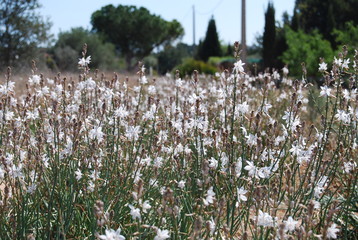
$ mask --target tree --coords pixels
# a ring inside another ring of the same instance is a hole
[[[163,51],[162,51],[157,54],[158,62],[158,71],[160,74],[164,74],[171,70],[176,66],[182,63],[184,58],[188,58],[192,56],[195,48],[196,47],[192,45],[188,45],[184,43],[179,43],[175,46],[173,46],[169,45],[165,47]]]
[[[298,77],[302,75],[301,63],[304,62],[306,67],[308,76],[317,76],[318,72],[318,65],[320,57],[328,60],[333,58],[333,51],[329,41],[324,39],[322,35],[316,30],[309,34],[307,34],[300,30],[296,32],[286,26],[285,32],[288,46],[288,48],[283,54],[282,58],[283,62],[289,65],[290,73],[295,76]]]
[[[334,29],[333,34],[338,45],[337,50],[339,52],[341,52],[343,47],[344,46],[348,47],[348,54],[347,58],[354,59],[355,51],[358,47],[358,25],[354,25],[353,22],[347,22],[344,29],[340,30]]]
[[[170,22],[163,19],[159,16],[151,14],[145,7],[138,8],[134,6],[127,6],[119,5],[115,7],[112,5],[108,5],[93,13],[91,17],[91,21],[94,31],[103,34],[104,38],[113,43],[120,52],[124,55],[127,65],[128,70],[132,70],[132,58],[142,58],[150,54],[154,48],[170,43],[183,35],[184,31],[181,25],[178,21],[174,20]]]
[[[205,38],[203,42],[200,41],[198,48],[198,58],[206,62],[211,56],[221,56],[222,54],[221,48],[215,22],[214,18],[212,17],[209,22]]]
[[[233,56],[234,54],[234,50],[232,44],[228,43],[226,50],[226,51],[225,55],[228,56]]]
[[[334,36],[333,31],[335,29],[341,30],[345,28],[345,23],[351,21],[356,25],[358,25],[358,18],[356,12],[358,8],[358,0],[331,0],[327,1],[317,0],[296,0],[295,4],[294,13],[292,20],[292,27],[295,31],[299,29],[303,30],[306,34],[316,30],[323,35],[324,39],[330,40],[331,46],[336,47],[337,43]]]
[[[37,48],[48,42],[51,37],[48,33],[51,26],[49,22],[43,19],[36,11],[40,6],[37,0],[0,0],[0,60],[2,65],[9,66],[15,65],[16,63],[21,64],[22,60],[27,60],[28,57],[33,57]]]
[[[56,63],[61,70],[69,70],[73,71],[77,69],[77,65],[78,59],[81,55],[84,43],[86,43],[88,47],[87,55],[91,55],[92,59],[91,63],[91,67],[105,69],[104,70],[113,69],[118,66],[118,60],[115,54],[115,46],[111,43],[107,42],[105,43],[97,33],[93,33],[80,27],[78,28],[73,28],[69,31],[60,33],[57,41],[52,51]]]
[[[265,68],[270,67],[272,67],[276,64],[274,64],[276,56],[275,55],[276,31],[275,20],[275,10],[273,5],[271,1],[270,3],[269,1],[267,9],[265,13],[265,22],[263,38],[263,60],[264,66]]]

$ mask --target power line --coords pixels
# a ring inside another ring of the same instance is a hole
[[[192,10],[192,8],[189,8],[185,15],[181,18],[181,21],[184,21],[189,15]]]
[[[221,4],[224,0],[220,0],[211,11],[204,12],[196,11],[197,14],[201,15],[205,15],[212,14]]]

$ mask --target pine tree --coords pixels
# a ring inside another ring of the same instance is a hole
[[[263,38],[263,59],[264,67],[270,67],[274,66],[275,58],[275,48],[276,36],[275,15],[275,10],[273,5],[270,1],[269,3],[265,14],[265,24]]]
[[[199,44],[198,51],[198,58],[201,60],[206,61],[212,56],[220,56],[222,55],[221,48],[215,22],[214,18],[212,17],[209,22],[206,34],[206,36],[202,44]]]

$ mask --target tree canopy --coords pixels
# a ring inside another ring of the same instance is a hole
[[[298,76],[302,75],[301,63],[304,62],[305,64],[308,76],[315,76],[319,73],[317,71],[319,58],[322,57],[326,59],[332,59],[334,54],[329,41],[324,39],[322,35],[318,33],[318,30],[314,31],[310,34],[306,34],[301,30],[296,32],[291,29],[287,26],[285,30],[288,45],[288,49],[284,52],[282,57],[284,62],[290,66],[290,71],[294,76]]]
[[[336,53],[341,52],[343,44],[350,47],[350,57],[353,57],[353,49],[356,45],[357,34],[358,18],[355,12],[358,7],[358,1],[354,0],[331,0],[327,1],[317,0],[296,0],[292,18],[287,12],[283,14],[281,23],[275,21],[274,13],[275,11],[272,2],[269,2],[267,10],[265,12],[265,27],[263,35],[262,52],[264,67],[273,67],[279,69],[285,64],[289,66],[291,74],[296,76],[300,76],[302,72],[301,62],[305,63],[308,76],[314,76],[317,74],[316,63],[321,58],[329,59]]]
[[[295,31],[299,29],[303,30],[305,33],[309,33],[315,30],[317,30],[322,34],[325,39],[329,40],[333,47],[337,47],[336,46],[335,36],[332,34],[334,29],[341,29],[345,28],[345,23],[351,21],[356,25],[358,24],[358,17],[356,12],[358,8],[358,0],[331,0],[327,1],[317,0],[296,0],[295,5],[294,12],[292,20],[292,27]]]
[[[209,22],[206,34],[204,41],[199,43],[198,50],[198,58],[201,60],[206,61],[212,56],[221,56],[222,54],[221,48],[214,18],[212,17]]]
[[[263,59],[264,67],[271,67],[274,65],[275,57],[275,46],[276,36],[275,15],[275,10],[273,5],[270,1],[267,8],[267,9],[265,13],[265,23],[263,37]]]
[[[92,14],[91,21],[94,31],[103,34],[104,37],[115,45],[117,50],[125,57],[128,69],[132,68],[132,60],[134,57],[138,58],[142,58],[150,54],[154,48],[171,42],[182,36],[184,34],[184,30],[179,22],[175,20],[171,21],[167,21],[156,15],[150,13],[146,8],[142,7],[138,8],[134,6],[129,6],[119,5],[116,7],[112,5],[107,5]]]
[[[0,61],[2,66],[13,66],[16,60],[17,63],[22,64],[24,59],[25,59],[29,56],[35,55],[34,52],[40,45],[48,42],[51,37],[48,33],[50,27],[50,23],[42,18],[36,11],[40,6],[37,0],[0,0]]]
[[[118,65],[118,61],[115,55],[115,47],[112,43],[104,42],[98,34],[93,33],[80,27],[78,28],[73,28],[69,31],[59,33],[58,39],[55,45],[52,50],[56,63],[60,70],[76,70],[78,59],[83,49],[83,43],[86,43],[88,47],[88,55],[92,56],[91,66],[95,68],[108,69],[113,69]]]

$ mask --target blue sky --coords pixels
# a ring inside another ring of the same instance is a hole
[[[241,40],[241,0],[38,0],[43,7],[39,10],[43,16],[48,17],[53,24],[52,29],[52,33],[56,36],[61,31],[67,31],[74,27],[80,27],[91,29],[90,18],[92,13],[105,5],[112,4],[116,6],[120,4],[125,5],[134,5],[138,7],[142,6],[148,9],[152,13],[160,16],[169,21],[175,19],[181,23],[185,30],[185,34],[182,41],[189,44],[193,44],[193,33],[192,10],[193,5],[195,5],[196,13],[196,43],[201,39],[205,37],[208,22],[213,14],[215,20],[220,40],[224,43],[233,43],[234,41]],[[255,42],[255,35],[263,33],[264,23],[264,13],[269,0],[246,0],[247,16],[246,20],[247,38],[247,43],[250,45]],[[274,4],[276,11],[276,21],[281,21],[283,12],[286,11],[291,15],[294,7],[294,0],[271,0]]]

